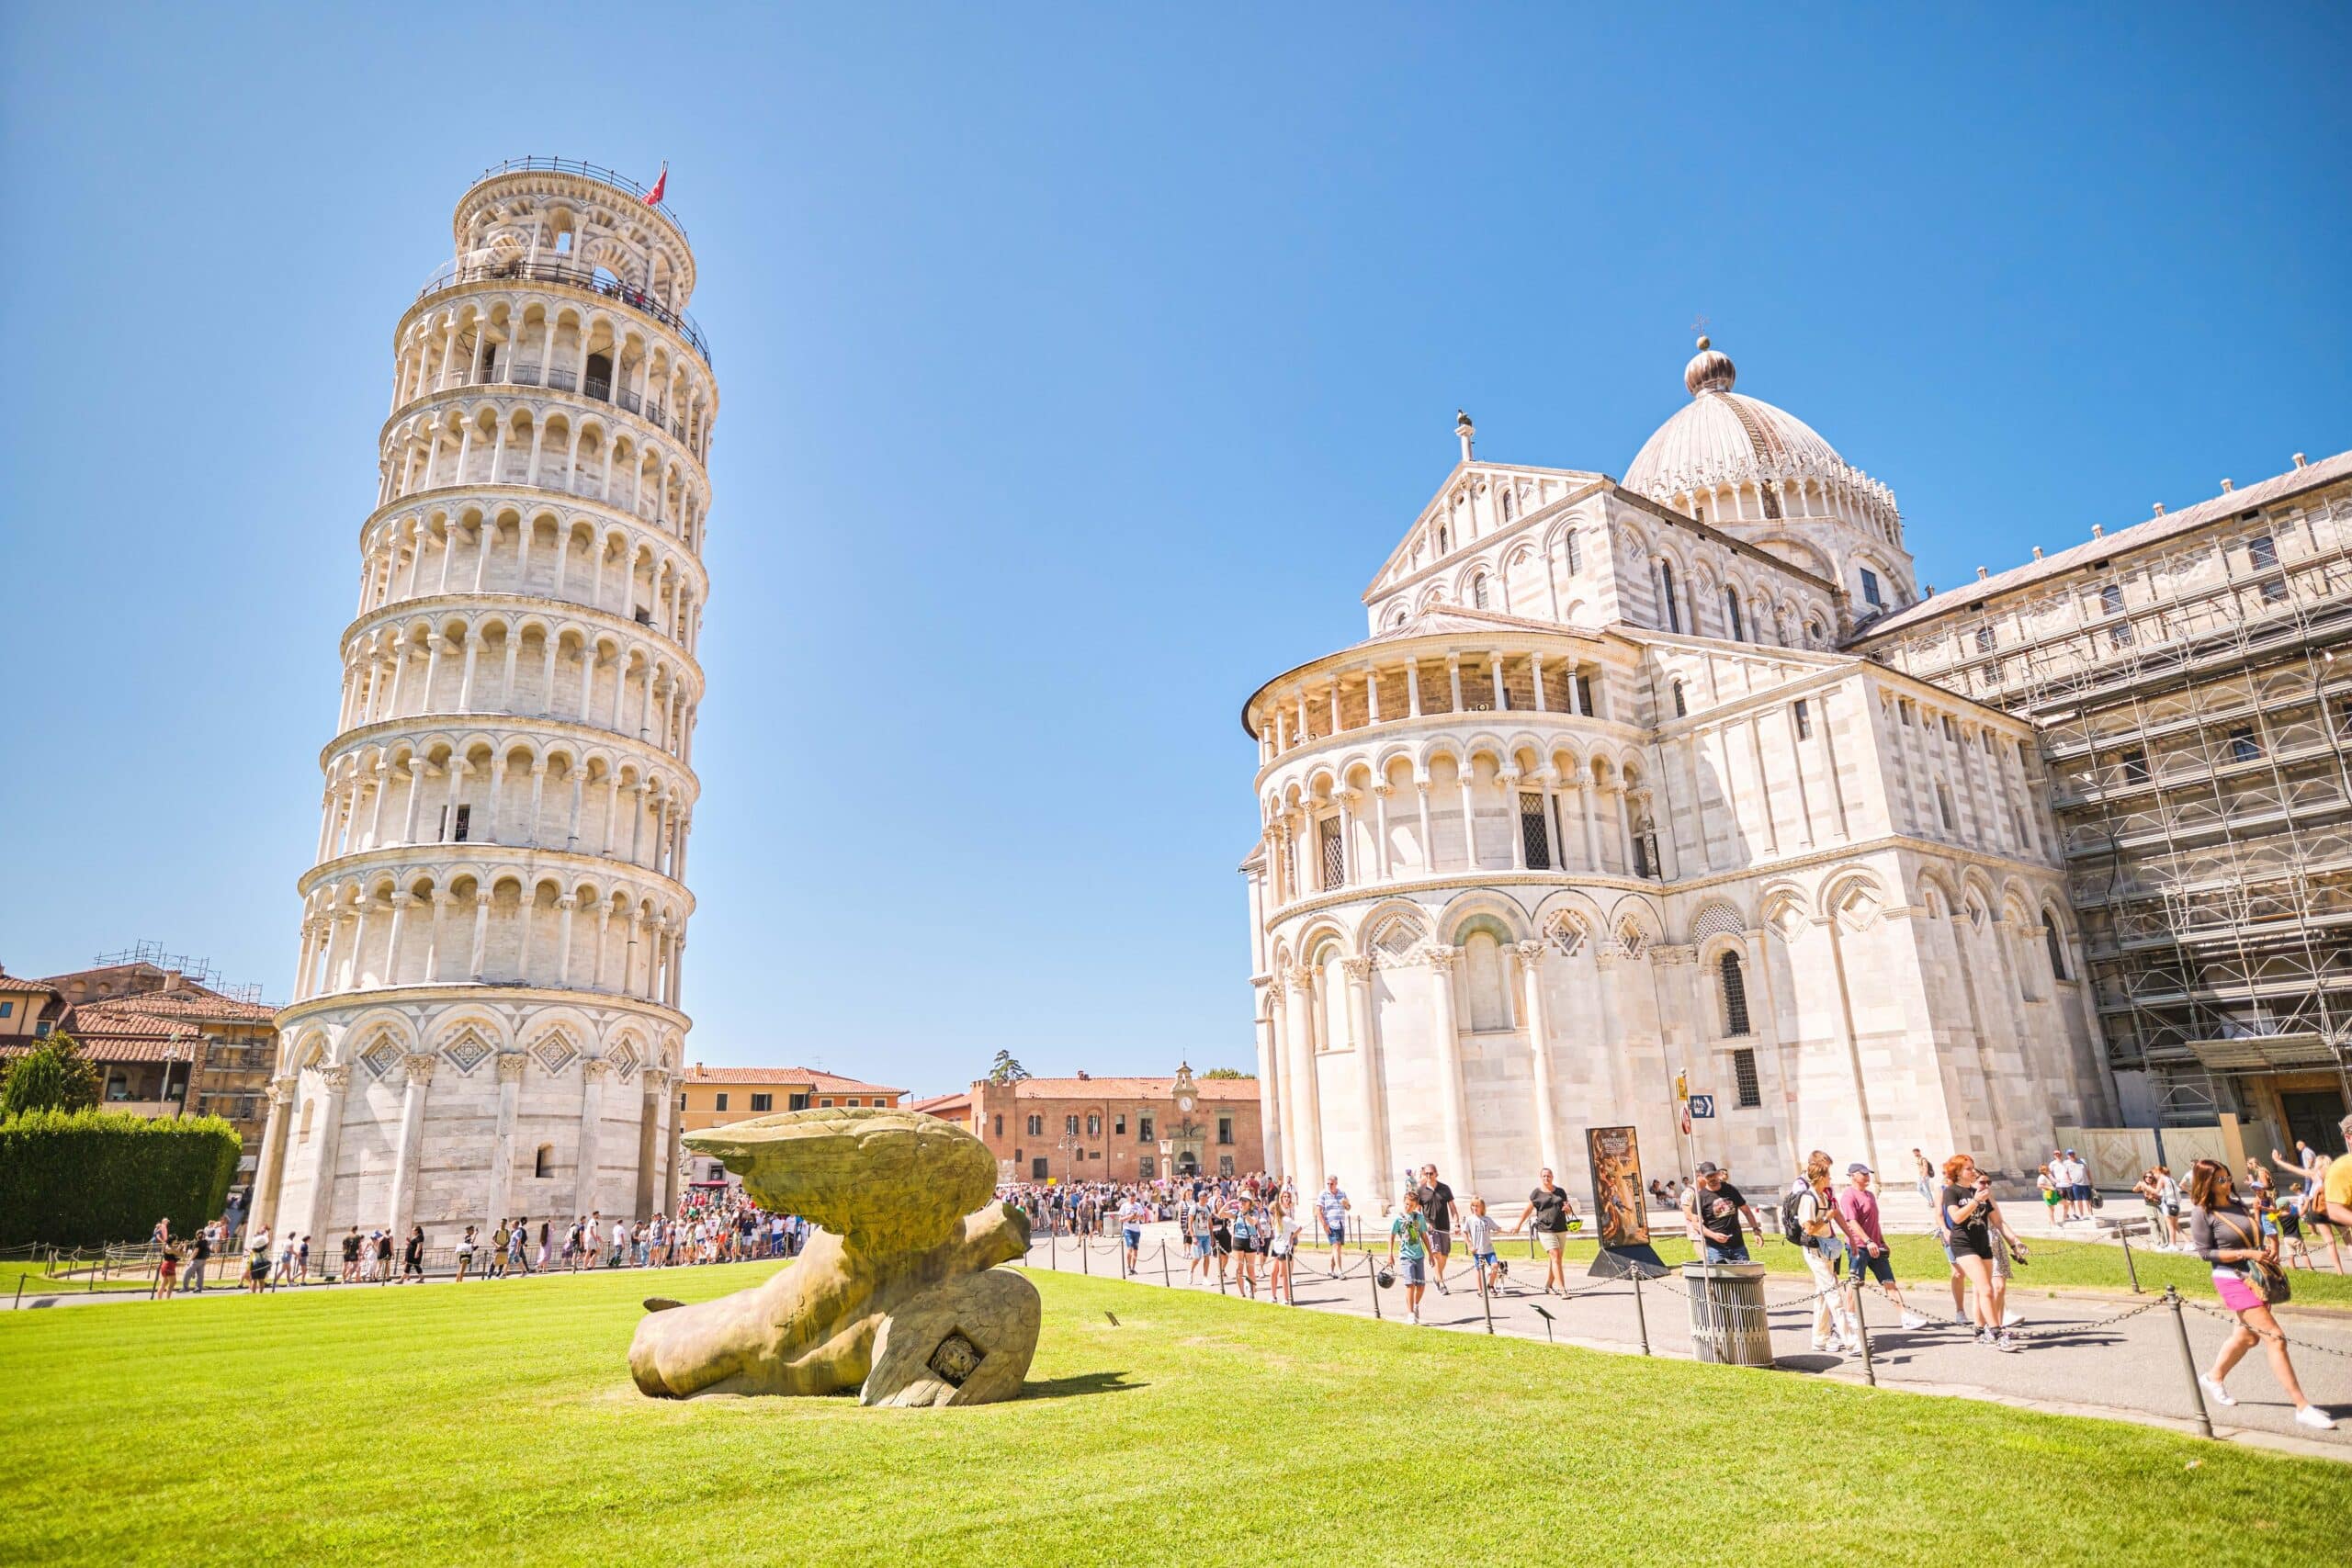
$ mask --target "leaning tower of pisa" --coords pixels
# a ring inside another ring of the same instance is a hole
[[[675,1204],[679,1166],[671,1091],[690,1022],[679,1006],[690,895],[684,878],[697,786],[691,752],[704,676],[695,655],[708,587],[701,558],[710,496],[706,467],[718,400],[707,345],[686,310],[695,260],[678,219],[612,170],[529,158],[487,170],[457,203],[453,257],[407,306],[393,334],[391,405],[380,436],[377,505],[360,525],[356,615],[341,636],[338,720],[321,755],[324,786],[315,863],[302,878],[300,957],[257,1178],[255,1215],[317,1237],[421,1224],[435,1247],[505,1216],[643,1215]]]

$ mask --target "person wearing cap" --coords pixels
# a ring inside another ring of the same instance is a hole
[[[1881,1224],[1879,1200],[1872,1190],[1873,1174],[1866,1163],[1855,1162],[1847,1167],[1848,1188],[1838,1195],[1836,1206],[1849,1240],[1850,1280],[1858,1292],[1867,1274],[1878,1281],[1901,1312],[1902,1327],[1914,1330],[1926,1327],[1927,1318],[1906,1307],[1897,1283]]]
[[[1703,1261],[1710,1264],[1751,1262],[1739,1221],[1743,1215],[1759,1236],[1764,1226],[1740,1190],[1728,1181],[1727,1174],[1713,1161],[1700,1163],[1695,1182],[1684,1194],[1683,1210],[1691,1242],[1701,1249]]]

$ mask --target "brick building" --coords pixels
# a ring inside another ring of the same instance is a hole
[[[906,1091],[803,1067],[733,1066],[710,1067],[697,1062],[682,1074],[675,1104],[682,1133],[794,1111],[854,1107],[889,1108],[902,1103]],[[688,1180],[703,1184],[726,1179],[720,1163],[707,1156],[687,1155]]]
[[[1033,1077],[1004,1084],[976,1081],[967,1096],[949,1096],[921,1103],[964,1122],[989,1146],[1003,1179],[1026,1181],[1147,1180],[1170,1176],[1245,1174],[1265,1168],[1257,1079],[1194,1078],[1187,1065],[1175,1077]],[[959,1100],[969,1108],[957,1115]]]

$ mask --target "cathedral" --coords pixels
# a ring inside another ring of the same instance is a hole
[[[1246,860],[1266,1141],[1274,1163],[1311,1191],[1329,1174],[1368,1198],[1390,1191],[1403,1168],[1433,1162],[1455,1189],[1514,1203],[1545,1166],[1572,1189],[1587,1186],[1584,1128],[1631,1123],[1656,1174],[1714,1160],[1750,1180],[1774,1179],[1816,1146],[1909,1181],[1911,1151],[1972,1151],[1989,1171],[2029,1179],[2061,1125],[2109,1125],[2117,1109],[2032,721],[1843,649],[1860,627],[1920,602],[1895,498],[1794,415],[1736,390],[1734,363],[1702,338],[1684,374],[1689,397],[1613,479],[1604,473],[1481,461],[1467,415],[1458,421],[1461,457],[1371,581],[1365,639],[1269,680],[1242,708],[1257,753],[1262,839]]]

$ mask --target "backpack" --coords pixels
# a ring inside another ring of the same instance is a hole
[[[1807,1244],[1799,1207],[1802,1201],[1811,1190],[1810,1184],[1803,1179],[1794,1183],[1784,1196],[1781,1207],[1781,1226],[1783,1238],[1792,1245],[1802,1247]]]

